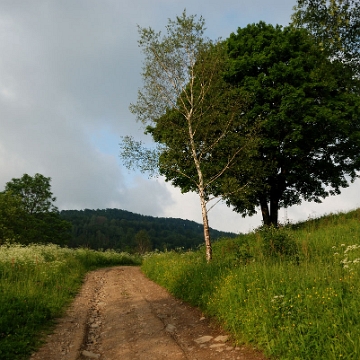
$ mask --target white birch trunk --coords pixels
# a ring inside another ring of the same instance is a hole
[[[200,194],[201,207],[202,211],[203,226],[204,232],[204,238],[206,250],[206,259],[209,263],[212,259],[212,248],[210,234],[209,230],[208,213],[206,205],[206,200],[204,196],[204,194]]]
[[[193,135],[192,124],[192,113],[190,112],[187,117],[189,136],[192,154],[195,165],[197,172],[199,181],[198,182],[198,187],[201,206],[203,223],[204,234],[204,238],[206,249],[206,259],[209,263],[212,259],[212,249],[209,228],[208,214],[206,196],[203,176],[201,168],[200,161],[196,153],[196,147]]]

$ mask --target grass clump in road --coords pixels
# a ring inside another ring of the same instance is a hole
[[[52,245],[34,245],[24,246],[16,245],[0,245],[0,359],[7,359],[18,360],[27,359],[40,343],[41,339],[40,334],[49,328],[55,318],[61,316],[65,308],[77,293],[86,272],[100,267],[118,265],[140,265],[140,259],[125,253],[118,253],[114,251],[103,252],[86,249],[79,249],[75,250]]]
[[[176,296],[194,305],[198,306],[207,314],[217,318],[232,334],[238,344],[247,343],[262,349],[268,356],[280,359],[325,359],[360,359],[360,252],[360,209],[346,214],[337,214],[278,229],[262,229],[235,239],[222,240],[214,244],[214,261],[208,265],[203,257],[203,250],[190,253],[171,253],[155,254],[146,258],[142,266],[143,271],[151,278],[167,288]]]

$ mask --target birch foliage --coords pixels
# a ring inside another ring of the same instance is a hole
[[[157,170],[176,186],[180,187],[183,192],[194,191],[198,192],[202,213],[207,260],[211,261],[212,253],[208,219],[209,203],[211,199],[212,188],[219,179],[223,177],[229,168],[233,166],[246,147],[245,143],[239,140],[237,145],[225,154],[224,149],[235,129],[239,130],[240,110],[247,103],[236,94],[230,92],[230,86],[221,79],[226,61],[226,53],[223,42],[212,42],[204,36],[205,24],[203,17],[187,16],[185,10],[181,16],[169,21],[164,35],[149,28],[139,28],[140,37],[139,44],[145,57],[142,76],[144,83],[143,89],[139,90],[137,103],[131,105],[130,109],[145,127],[145,132],[151,134],[158,146],[155,150],[144,149],[141,143],[127,136],[121,145],[124,164],[131,168],[136,167],[146,171],[152,169],[157,162]]]

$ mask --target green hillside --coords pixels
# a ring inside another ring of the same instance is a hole
[[[206,263],[203,248],[197,251],[180,254],[173,252],[149,256],[144,260],[142,269],[150,278],[164,286],[172,293],[183,300],[201,308],[204,313],[217,319],[232,335],[235,342],[239,345],[245,343],[258,348],[272,359],[325,360],[334,359],[360,359],[360,209],[348,213],[331,215],[297,224],[278,228],[263,229],[232,239],[226,239],[216,242],[213,247],[214,257],[210,264]]]
[[[69,244],[70,247],[86,246],[93,249],[115,249],[123,251],[130,251],[139,249],[140,244],[143,252],[156,249],[163,251],[178,248],[182,248],[186,249],[195,248],[204,242],[203,231],[203,225],[192,221],[175,218],[159,218],[137,214],[128,211],[117,209],[92,210],[87,209],[83,210],[65,210],[61,211],[61,218],[72,223],[72,235]],[[210,233],[213,240],[223,237],[233,237],[237,235],[229,232],[223,232],[211,229]]]

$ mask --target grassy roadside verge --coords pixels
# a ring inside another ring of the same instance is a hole
[[[97,268],[116,265],[140,265],[140,259],[125,253],[108,252],[99,252],[86,249],[80,249],[74,250],[53,245],[31,245],[26,247],[18,245],[2,245],[0,249],[0,359],[26,360],[41,342],[40,334],[50,328],[55,318],[61,316],[65,308],[75,296],[87,271]]]
[[[230,240],[222,240],[214,244],[214,261],[209,265],[205,262],[203,248],[196,252],[178,253],[173,252],[149,255],[143,262],[142,269],[147,276],[165,287],[175,296],[201,308],[205,313],[218,319],[233,335],[237,343],[248,343],[262,349],[267,356],[284,360],[309,359],[360,359],[360,353],[360,243],[360,209],[347,214],[338,214],[275,230],[262,230]]]

